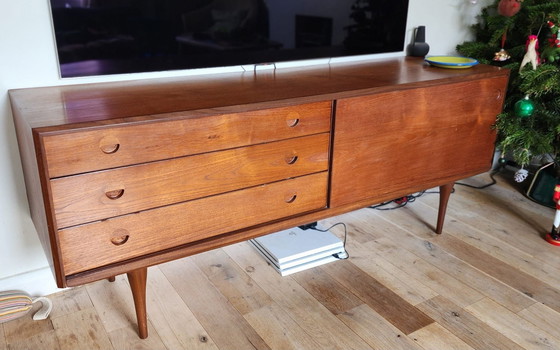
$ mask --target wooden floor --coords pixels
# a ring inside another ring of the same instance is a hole
[[[433,233],[438,195],[426,194],[404,208],[388,211],[364,209],[321,222],[325,226],[341,221],[348,225],[348,260],[335,262],[282,278],[246,242],[151,268],[148,272],[148,297],[149,337],[145,340],[138,339],[132,298],[125,276],[118,276],[115,282],[102,281],[52,295],[55,307],[50,318],[44,321],[31,321],[31,314],[0,326],[0,349],[326,349],[485,349],[560,349],[560,249],[545,242],[542,235],[551,229],[554,211],[527,199],[509,185],[509,177],[497,175],[498,184],[482,190],[456,185],[450,201],[443,235],[437,236]],[[480,185],[489,180],[488,173],[464,182]],[[332,231],[342,236],[342,229],[338,227]]]

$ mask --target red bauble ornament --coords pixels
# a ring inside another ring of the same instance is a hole
[[[498,5],[498,13],[503,16],[510,17],[518,13],[521,8],[521,1],[519,0],[500,0],[499,4]]]

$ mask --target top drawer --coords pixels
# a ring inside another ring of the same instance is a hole
[[[79,131],[60,134],[48,134],[41,136],[50,178],[170,158],[272,141],[330,131],[331,101],[326,101],[295,106],[239,113],[189,118],[118,127],[114,125],[87,131]]]

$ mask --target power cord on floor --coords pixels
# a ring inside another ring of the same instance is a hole
[[[391,210],[398,209],[403,207],[409,203],[413,202],[418,198],[424,194],[426,193],[426,191],[422,191],[414,194],[412,194],[398,198],[375,205],[370,206],[368,207],[372,209],[383,210]],[[396,206],[390,207],[385,207],[390,204],[395,202]]]
[[[440,191],[429,191],[425,190],[405,196],[389,201],[384,202],[376,205],[369,206],[368,208],[380,210],[392,210],[401,208],[414,201],[425,194],[436,194]],[[318,222],[314,222],[298,226],[298,227],[304,230],[311,229],[321,232],[328,232],[333,228],[340,225],[344,228],[343,249],[344,253],[339,253],[333,254],[333,257],[342,260],[348,259],[349,255],[346,249],[347,233],[347,227],[345,223],[341,222],[336,223],[325,229],[319,229],[317,226]],[[491,186],[497,183],[494,177],[494,175],[502,169],[500,168],[490,173],[492,181],[481,186],[476,186],[460,182],[456,182],[455,184],[477,189],[483,189]],[[395,203],[396,206],[384,208],[391,203]],[[455,191],[453,188],[452,193]]]
[[[332,256],[340,260],[345,260],[349,258],[349,255],[346,249],[347,233],[347,227],[345,223],[341,222],[336,223],[330,226],[329,228],[325,229],[319,229],[317,226],[317,222],[313,222],[308,224],[299,226],[298,227],[304,230],[308,229],[312,229],[316,231],[323,232],[328,232],[333,228],[340,225],[342,226],[344,230],[343,247],[344,252],[342,253],[338,253],[332,254]]]
[[[392,210],[401,208],[405,206],[409,203],[413,202],[418,198],[425,194],[438,194],[440,191],[428,191],[424,190],[416,193],[401,197],[388,201],[378,204],[367,207],[369,208],[379,210]],[[477,189],[484,189],[491,186],[496,184],[497,182],[493,175],[497,174],[502,168],[498,168],[490,173],[491,182],[480,186],[477,186],[461,182],[455,182],[455,184],[472,188]],[[390,204],[396,204],[395,206],[387,207]],[[452,189],[452,193],[454,193],[456,189]]]
[[[456,185],[459,185],[468,187],[476,189],[483,189],[491,186],[496,184],[497,182],[493,175],[497,174],[501,169],[502,168],[498,168],[497,170],[492,171],[489,175],[492,181],[491,182],[480,186],[476,186],[465,183],[459,182],[455,182]]]

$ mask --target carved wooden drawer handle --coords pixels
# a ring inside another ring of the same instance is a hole
[[[496,93],[497,91],[497,94],[496,99],[499,100],[502,96],[502,91],[501,89],[497,89]]]
[[[298,157],[297,155],[295,156],[289,156],[285,158],[285,162],[290,165],[296,163],[297,159],[298,161]]]
[[[112,200],[114,200],[118,199],[122,197],[124,193],[124,189],[116,189],[118,190],[109,191],[105,193],[106,197]]]
[[[104,145],[100,146],[101,151],[106,154],[111,154],[115,153],[119,150],[120,146],[121,145],[117,143],[117,144]]]
[[[299,112],[295,111],[290,111],[286,116],[286,120],[287,126],[291,128],[295,127],[299,124],[301,116]]]
[[[298,125],[300,120],[299,118],[294,118],[296,119],[290,119],[286,121],[287,125],[290,127],[294,127]]]
[[[124,234],[124,235],[117,237],[115,237],[111,238],[111,243],[116,246],[119,246],[125,244],[128,240],[130,236],[128,234]]]
[[[287,203],[292,203],[296,200],[297,196],[297,194],[292,194],[292,195],[285,197],[284,201]]]

